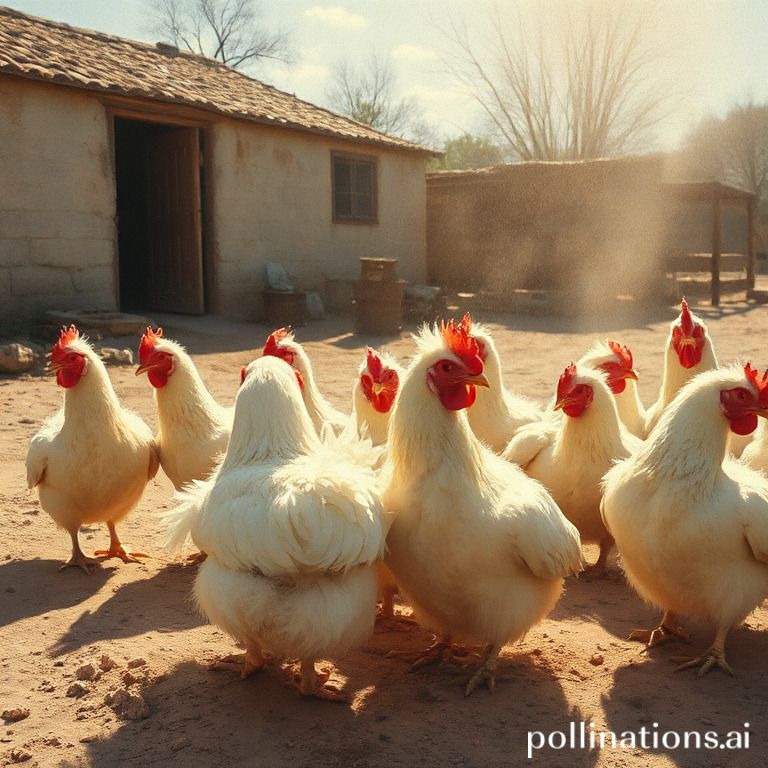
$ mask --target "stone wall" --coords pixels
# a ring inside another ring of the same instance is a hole
[[[47,309],[117,309],[114,264],[115,252],[114,193],[105,111],[98,101],[71,89],[46,85],[11,77],[0,77],[0,178],[5,181],[0,185],[0,323],[22,322],[37,318]]]

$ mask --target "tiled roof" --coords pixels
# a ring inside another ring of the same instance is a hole
[[[389,148],[426,153],[430,150],[404,140],[381,133],[367,126],[304,101],[229,68],[215,60],[161,45],[154,46],[27,15],[9,8],[0,7],[0,71],[53,83],[58,83],[90,90],[186,105],[237,118],[381,145]]]

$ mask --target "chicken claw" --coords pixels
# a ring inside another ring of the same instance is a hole
[[[490,692],[494,692],[496,681],[496,674],[498,663],[498,655],[500,651],[500,646],[492,645],[488,645],[486,651],[485,658],[481,664],[477,669],[469,681],[465,689],[465,697],[469,697],[483,679],[484,680]]]
[[[90,575],[101,564],[101,560],[85,556],[83,552],[79,550],[73,553],[69,560],[67,561],[59,567],[59,573],[69,567],[79,567],[86,573]]]
[[[626,640],[635,640],[644,643],[648,649],[652,648],[665,643],[677,641],[683,642],[687,644],[691,642],[691,636],[677,622],[674,616],[671,612],[665,612],[659,625],[655,628],[651,630],[635,629],[627,636]]]
[[[323,668],[318,675],[313,660],[302,660],[298,683],[298,689],[303,696],[308,696],[337,703],[346,703],[350,700],[344,693],[335,686],[327,683],[331,673],[331,669],[327,667]]]
[[[140,563],[139,557],[150,557],[146,554],[141,552],[126,552],[117,534],[115,525],[112,521],[108,521],[107,524],[110,536],[110,545],[108,550],[98,550],[94,553],[104,559],[109,559],[113,557],[118,557],[125,563]]]
[[[208,669],[212,671],[228,671],[230,670],[239,671],[241,679],[246,679],[254,673],[262,670],[265,666],[267,660],[258,648],[253,647],[247,649],[245,653],[239,654],[230,654],[209,664]]]
[[[412,630],[417,624],[416,620],[411,616],[403,614],[393,613],[389,615],[384,611],[380,610],[376,615],[375,624],[375,632],[391,631],[408,632]]]
[[[735,676],[735,672],[726,660],[724,650],[713,646],[703,654],[695,658],[690,659],[676,658],[672,660],[678,662],[682,662],[674,671],[676,672],[691,668],[700,667],[697,674],[701,678],[716,666],[722,669],[732,676]]]

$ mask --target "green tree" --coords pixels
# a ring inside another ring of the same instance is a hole
[[[464,133],[459,136],[446,141],[443,147],[443,156],[431,162],[431,170],[470,169],[488,167],[500,164],[504,161],[504,153],[502,149],[485,137]]]

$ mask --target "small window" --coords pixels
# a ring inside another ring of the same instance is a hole
[[[332,158],[333,221],[338,222],[377,223],[377,162],[375,158],[337,153],[333,152]]]

